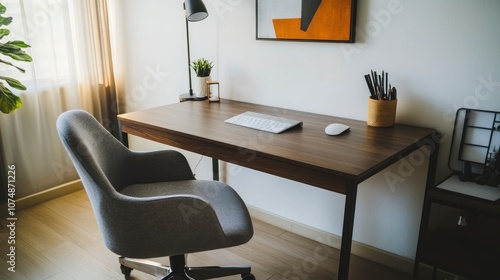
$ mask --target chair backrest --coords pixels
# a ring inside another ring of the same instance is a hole
[[[60,115],[57,121],[57,128],[59,135],[75,166],[83,182],[84,186],[95,186],[98,191],[106,193],[110,195],[121,189],[125,183],[123,178],[123,174],[119,174],[115,171],[120,169],[119,165],[124,163],[130,151],[124,146],[110,133],[90,114],[82,110],[71,110]],[[96,190],[87,189],[87,192],[95,192]]]

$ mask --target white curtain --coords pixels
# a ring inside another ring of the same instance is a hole
[[[77,175],[56,133],[55,124],[57,117],[63,112],[70,109],[81,108],[88,111],[98,118],[112,132],[117,135],[116,115],[118,110],[112,64],[106,0],[1,0],[8,10],[4,16],[11,16],[15,19],[9,27],[11,33],[8,40],[21,39],[32,46],[27,51],[33,58],[33,63],[16,63],[27,70],[25,74],[17,73],[15,69],[2,66],[0,70],[1,74],[18,78],[28,87],[27,91],[18,94],[23,102],[23,107],[8,115],[0,114],[1,147],[4,165],[16,165],[16,198],[24,197],[76,179]]]

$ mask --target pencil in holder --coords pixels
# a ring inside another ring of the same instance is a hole
[[[397,100],[380,100],[369,98],[368,103],[368,112],[367,125],[374,127],[390,127],[395,124],[395,120],[397,104]]]

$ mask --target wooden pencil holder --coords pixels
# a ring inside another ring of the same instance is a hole
[[[367,125],[374,127],[390,127],[394,125],[395,121],[396,112],[397,104],[397,100],[378,100],[369,98],[368,105],[368,112]]]

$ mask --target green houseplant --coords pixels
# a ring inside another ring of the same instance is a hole
[[[206,58],[200,58],[195,60],[191,64],[191,68],[193,69],[197,76],[195,80],[194,87],[195,92],[197,97],[201,98],[205,98],[208,94],[207,83],[210,79],[210,75],[213,67],[214,67],[213,62],[209,62]]]
[[[13,78],[0,75],[0,111],[6,114],[10,113],[22,106],[22,102],[20,98],[11,91],[5,84],[5,81],[9,87],[19,90],[26,90],[26,87],[19,81]],[[30,47],[29,45],[22,41],[14,41],[0,42],[0,54],[9,57],[15,61],[31,62],[32,58],[23,49]],[[6,11],[6,7],[0,3],[0,41],[10,34],[10,30],[2,26],[7,26],[12,22],[13,18],[11,17],[4,17],[3,15]],[[3,59],[5,57],[0,57],[0,63],[2,63],[15,68],[21,72],[25,74],[25,70]]]
[[[191,64],[192,69],[194,70],[198,78],[199,77],[206,77],[210,76],[212,68],[213,68],[213,62],[209,62],[207,59],[201,58],[193,61]]]

